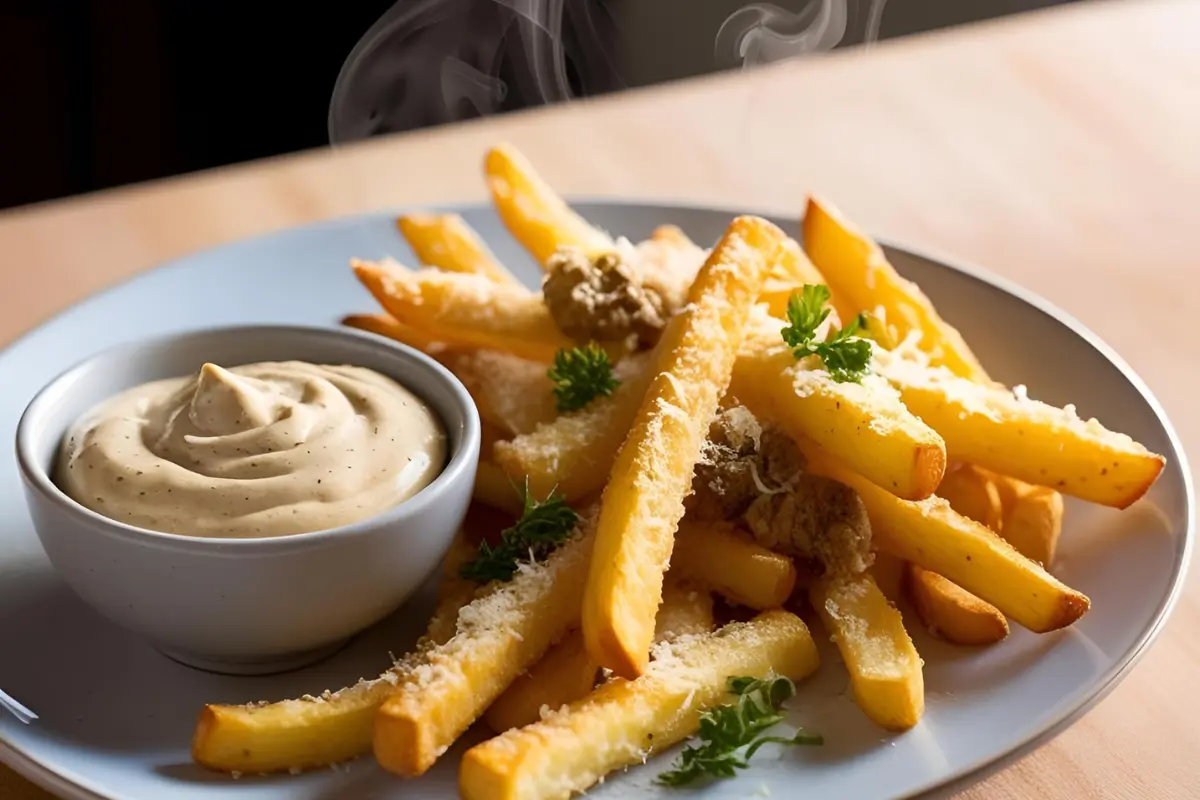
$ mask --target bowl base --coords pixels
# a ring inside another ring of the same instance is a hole
[[[236,659],[216,658],[177,649],[155,645],[156,649],[165,656],[188,667],[217,674],[241,676],[260,676],[296,670],[326,659],[342,649],[349,642],[348,638],[320,648],[299,652],[259,658]]]

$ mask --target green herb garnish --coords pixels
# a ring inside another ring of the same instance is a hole
[[[825,306],[831,296],[828,286],[818,285],[804,285],[800,294],[793,294],[788,301],[787,314],[789,325],[781,330],[782,338],[793,350],[796,360],[815,354],[819,357],[832,378],[839,382],[858,382],[869,373],[872,348],[871,341],[855,335],[866,321],[861,314],[840,330],[832,331],[824,342],[816,341],[816,331],[831,311]]]
[[[476,558],[460,567],[460,576],[483,584],[493,580],[508,581],[515,575],[521,562],[532,562],[545,558],[557,547],[568,540],[581,517],[567,504],[564,497],[552,491],[543,502],[532,499],[527,480],[523,492],[523,514],[513,526],[502,531],[499,544],[493,547],[485,542],[481,543]]]
[[[783,721],[784,717],[778,712],[782,704],[795,694],[795,686],[789,679],[782,677],[759,679],[748,677],[735,677],[728,680],[729,691],[737,697],[735,702],[709,710],[701,716],[697,736],[702,740],[700,744],[688,746],[678,758],[673,769],[658,776],[657,782],[670,786],[682,786],[704,776],[723,778],[733,777],[738,769],[747,769],[749,760],[760,747],[768,743],[803,745],[819,745],[824,743],[823,737],[799,730],[791,737],[759,735],[765,730]]]
[[[582,408],[598,395],[610,396],[621,383],[613,375],[613,368],[606,351],[593,342],[585,347],[559,351],[555,354],[554,365],[548,372],[548,377],[556,384],[553,391],[556,398],[558,411],[567,412]]]

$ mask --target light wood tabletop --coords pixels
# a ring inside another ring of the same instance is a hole
[[[1190,332],[1200,293],[1195,240],[1200,190],[1200,4],[1192,0],[1131,0],[1082,4],[848,52],[381,140],[351,147],[302,154],[2,213],[0,249],[5,264],[0,302],[0,343],[105,285],[190,251],[269,230],[387,206],[483,199],[480,158],[487,146],[506,139],[533,157],[540,171],[563,193],[661,199],[799,213],[806,191],[822,192],[877,234],[984,266],[1040,293],[1096,331],[1138,371],[1166,406],[1189,453],[1200,454],[1200,338]],[[1200,578],[1193,577],[1162,638],[1126,680],[1090,713],[1047,745],[960,795],[964,798],[1163,798],[1200,796],[1200,697],[1186,685],[1200,670]],[[0,766],[0,798],[22,800],[48,796]]]

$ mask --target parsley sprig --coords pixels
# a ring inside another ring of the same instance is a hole
[[[568,412],[582,408],[598,395],[610,396],[621,383],[613,376],[613,368],[606,351],[594,342],[585,347],[559,350],[555,355],[553,367],[548,371],[548,377],[556,384],[553,391],[556,398],[558,412]]]
[[[824,342],[817,341],[815,333],[831,311],[825,306],[831,296],[829,288],[820,284],[804,286],[799,294],[793,293],[788,302],[787,313],[789,325],[781,330],[782,338],[792,348],[795,358],[799,359],[812,355],[818,356],[833,379],[839,382],[858,382],[869,373],[872,350],[871,341],[855,335],[865,322],[861,314],[840,330],[831,332]]]
[[[782,677],[759,679],[748,677],[734,677],[729,680],[729,691],[736,696],[735,702],[709,710],[701,716],[698,735],[702,743],[685,748],[677,760],[673,769],[658,776],[657,782],[670,786],[682,786],[704,776],[723,778],[733,777],[738,769],[745,769],[755,752],[767,743],[803,745],[823,745],[823,737],[800,730],[790,737],[759,735],[765,730],[783,721],[784,717],[779,711],[781,704],[795,694],[795,686],[789,679]]]
[[[568,540],[581,517],[567,504],[564,497],[552,491],[544,501],[532,499],[527,480],[523,490],[523,514],[513,526],[502,531],[499,542],[494,548],[486,542],[481,543],[476,557],[460,567],[460,576],[479,583],[486,583],[493,580],[508,581],[515,575],[520,563],[541,560],[550,554],[554,549]]]

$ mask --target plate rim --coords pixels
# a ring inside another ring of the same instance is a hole
[[[1170,589],[1135,642],[1098,681],[1088,696],[1072,709],[1064,712],[1000,755],[974,761],[942,780],[924,786],[902,797],[942,796],[974,784],[1006,768],[1065,731],[1102,701],[1124,680],[1162,634],[1182,594],[1193,557],[1197,519],[1195,489],[1190,466],[1178,433],[1168,414],[1145,380],[1102,338],[1074,316],[1036,292],[971,261],[956,258],[934,248],[914,248],[889,238],[875,238],[881,247],[937,265],[979,281],[1012,296],[1065,326],[1111,363],[1142,397],[1163,429],[1182,477],[1185,511],[1184,528],[1174,565]],[[187,262],[254,241],[306,230],[332,229],[411,211],[458,213],[494,210],[487,200],[430,204],[405,204],[333,216],[297,225],[285,226],[190,251],[134,272],[52,313],[0,347],[0,358],[29,338],[73,313],[79,305],[100,299],[149,274],[180,267]],[[51,767],[31,753],[0,737],[0,761],[29,781],[68,800],[120,800],[116,796],[98,791],[84,778]],[[610,196],[570,195],[563,196],[570,207],[583,205],[690,211],[734,216],[755,215],[771,220],[795,219],[796,234],[804,215],[759,207],[735,208],[668,197],[641,197],[628,200]]]

